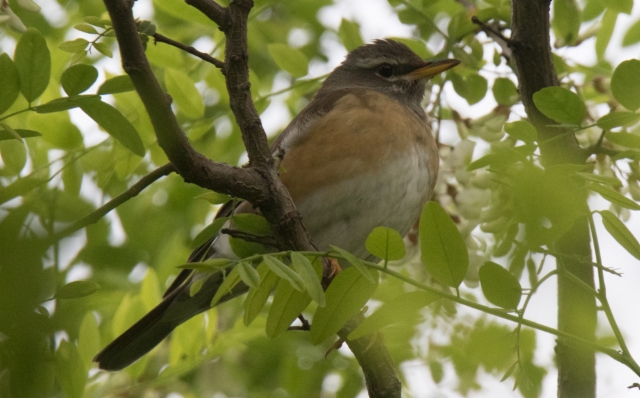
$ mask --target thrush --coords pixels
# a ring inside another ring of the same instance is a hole
[[[418,218],[422,208],[432,195],[437,178],[439,162],[437,149],[425,111],[421,105],[429,79],[459,64],[455,59],[425,61],[404,44],[387,38],[359,47],[349,53],[343,63],[331,72],[311,101],[290,123],[272,145],[272,152],[283,154],[280,178],[288,190],[315,245],[321,250],[328,250],[333,243],[363,259],[369,255],[365,247],[366,238],[375,227],[382,226],[396,229],[404,237]],[[194,316],[209,309],[211,301],[224,278],[223,273],[205,274],[184,270],[176,278],[165,294],[161,303],[105,348],[94,359],[102,370],[118,370],[130,365],[157,345],[177,326]],[[191,254],[189,262],[202,261],[208,257],[238,259],[230,246],[228,234],[219,234]],[[227,203],[218,213],[218,217],[247,212],[258,212],[247,201],[235,207]],[[239,284],[223,296],[219,303],[230,299],[246,291],[247,285]],[[190,286],[201,277],[205,279],[196,294],[190,294]]]

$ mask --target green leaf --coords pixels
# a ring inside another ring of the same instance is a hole
[[[232,289],[242,282],[242,280],[239,274],[239,268],[236,266],[229,272],[225,276],[223,281],[212,299],[210,306],[212,307],[216,306],[222,297],[228,293],[232,291]]]
[[[314,316],[310,332],[311,341],[315,345],[319,344],[337,332],[364,306],[375,291],[377,287],[377,283],[370,283],[368,279],[354,267],[350,267],[337,274],[326,291],[326,303],[325,307],[318,308]],[[377,270],[371,270],[372,277],[376,282],[379,276]]]
[[[640,80],[637,78],[640,74],[640,61],[636,59],[632,59],[623,62],[618,65],[614,71],[611,80],[611,90],[614,98],[627,109],[631,111],[637,111],[640,107]]]
[[[136,90],[129,76],[127,75],[122,75],[111,78],[107,80],[102,84],[98,90],[98,94],[101,95],[112,94],[126,92]]]
[[[12,129],[22,138],[27,138],[41,136],[42,134],[36,131],[25,129]],[[11,132],[4,130],[0,130],[0,141],[5,140],[12,139],[16,138],[14,136]]]
[[[98,17],[92,16],[87,16],[83,18],[84,19],[82,20],[88,24],[99,27],[104,28],[111,26],[111,21],[106,19],[102,19]]]
[[[369,282],[373,284],[377,282],[371,275],[367,268],[361,261],[361,260],[352,254],[336,246],[330,245],[331,249],[341,255],[346,260],[364,276]]]
[[[640,20],[637,20],[627,31],[623,39],[622,44],[623,47],[629,46],[640,42]]]
[[[631,14],[633,7],[633,0],[607,0],[602,2],[606,7],[613,11],[620,13]]]
[[[98,34],[98,32],[92,25],[84,23],[80,23],[82,24],[78,24],[74,25],[74,29],[75,29],[82,32],[92,34]]]
[[[227,202],[232,199],[231,198],[231,197],[225,194],[223,194],[219,193],[211,191],[206,193],[202,194],[196,196],[195,199],[200,199],[205,200],[212,204],[222,204]]]
[[[434,293],[420,290],[403,294],[383,305],[370,316],[367,318],[348,336],[349,340],[354,340],[379,330],[387,326],[409,319],[413,319],[418,316],[419,311],[441,297]]]
[[[366,248],[370,253],[379,258],[386,261],[393,261],[400,260],[406,256],[406,248],[401,235],[396,230],[385,227],[376,227],[369,235],[365,243]]]
[[[70,41],[66,41],[60,44],[58,47],[60,50],[71,53],[77,53],[84,52],[89,44],[87,40],[80,38]]]
[[[497,78],[494,83],[492,90],[494,97],[498,103],[498,104],[510,106],[519,101],[520,98],[516,86],[513,81],[507,78]]]
[[[22,143],[24,143],[23,139],[17,131],[7,124],[3,122],[0,122],[0,127],[4,128],[0,131],[4,131],[4,132],[9,134],[12,138]]]
[[[634,201],[617,192],[610,188],[597,184],[593,184],[588,187],[593,191],[596,192],[608,201],[619,206],[633,210],[640,210],[640,205]]]
[[[252,267],[249,263],[242,261],[237,264],[240,277],[245,284],[250,287],[257,288],[260,284],[260,277],[256,269]]]
[[[51,69],[51,57],[45,40],[41,33],[35,28],[29,28],[26,32],[21,35],[15,50],[14,61],[20,77],[20,81],[21,91],[29,103],[38,98],[45,90],[49,84]]]
[[[364,44],[364,42],[360,34],[360,28],[358,23],[342,19],[338,32],[343,44],[348,52]]]
[[[293,49],[287,45],[279,43],[273,43],[268,45],[268,52],[279,67],[293,76],[297,78],[304,76],[308,73],[308,62],[307,58],[303,52],[297,49]]]
[[[101,101],[87,101],[80,104],[81,109],[109,134],[120,142],[124,146],[136,155],[143,157],[145,153],[145,149],[141,139],[134,127],[117,109],[106,103]]]
[[[537,129],[530,123],[527,121],[521,120],[514,122],[505,124],[504,127],[505,132],[515,139],[520,140],[524,142],[533,142],[538,140]]]
[[[107,43],[103,42],[95,42],[97,43],[93,43],[93,47],[99,52],[104,55],[112,59],[113,55],[111,48]]]
[[[96,68],[90,65],[82,64],[77,64],[70,67],[64,71],[61,77],[61,84],[65,92],[70,96],[79,94],[87,90],[98,78],[98,72]]]
[[[44,176],[40,173],[35,175],[31,175],[25,178],[20,178],[5,187],[0,187],[0,205],[16,197],[25,195],[32,190],[45,183],[49,180],[48,176]]]
[[[467,249],[461,235],[452,219],[438,203],[430,201],[425,206],[422,212],[419,225],[420,243],[422,254],[422,261],[430,275],[441,283],[451,287],[457,288],[463,280],[466,274],[469,262]]]
[[[85,366],[76,346],[66,340],[62,340],[55,354],[55,360],[56,378],[65,396],[71,398],[82,398],[85,385],[87,381],[87,372]]]
[[[258,315],[265,304],[272,291],[280,279],[275,273],[271,272],[263,261],[257,268],[261,281],[258,288],[250,288],[243,303],[244,312],[243,321],[246,326],[249,326]],[[292,292],[294,290],[291,286]]]
[[[479,275],[482,291],[487,300],[493,304],[506,309],[516,309],[520,301],[522,293],[522,289],[518,280],[514,275],[499,265],[488,260],[479,270]]]
[[[271,234],[271,229],[266,219],[262,216],[256,214],[247,213],[243,214],[237,214],[232,217],[232,220],[236,228],[242,231],[249,232],[258,235],[267,235]]]
[[[77,281],[71,282],[59,288],[55,294],[53,298],[60,299],[74,299],[84,297],[91,295],[97,291],[100,287],[98,284],[92,281],[85,280],[83,281]]]
[[[467,171],[471,171],[488,166],[494,168],[503,169],[519,161],[524,163],[528,161],[527,156],[531,155],[536,150],[537,146],[532,144],[527,144],[525,145],[506,149],[496,153],[490,153],[470,163],[467,167]]]
[[[615,28],[618,16],[618,13],[609,9],[604,14],[600,22],[600,26],[596,34],[596,41],[595,46],[597,58],[599,60],[604,60],[604,56],[607,48],[609,45],[613,32]]]
[[[606,137],[612,143],[630,148],[640,149],[640,136],[633,134],[625,132],[615,133],[607,132]]]
[[[618,127],[632,125],[637,123],[640,119],[640,114],[636,114],[631,112],[619,111],[614,111],[598,119],[596,123],[598,126],[604,130],[609,130]]]
[[[580,125],[586,114],[586,106],[580,97],[566,88],[554,86],[544,88],[533,94],[533,101],[537,108],[546,116],[558,122],[575,125]]]
[[[311,298],[306,292],[295,290],[291,284],[280,278],[277,286],[267,319],[266,328],[266,335],[271,338],[277,337],[286,331],[291,324],[311,302]]]
[[[300,276],[290,268],[281,261],[271,256],[267,255],[263,257],[265,263],[269,268],[273,272],[278,276],[283,279],[287,280],[295,290],[302,291],[304,290],[304,282]]]
[[[577,172],[576,175],[586,180],[612,186],[619,187],[623,186],[621,182],[617,178],[613,177],[598,175],[593,174],[589,173]]]
[[[0,115],[12,106],[19,94],[20,90],[20,79],[18,71],[12,60],[5,52],[0,55]]]
[[[218,233],[225,223],[229,218],[227,217],[217,217],[212,223],[207,226],[201,231],[198,234],[194,239],[191,247],[195,248],[199,247],[212,237]]]
[[[324,307],[326,303],[325,294],[321,284],[322,270],[321,261],[317,257],[313,264],[303,255],[296,252],[292,252],[290,257],[291,257],[292,266],[302,279],[307,292],[313,300],[317,303],[319,307]]]
[[[609,211],[605,210],[599,212],[602,217],[603,224],[612,237],[629,253],[636,258],[640,260],[640,244],[635,237],[627,227],[616,215]]]
[[[201,94],[197,90],[193,81],[188,75],[178,69],[166,68],[164,77],[167,91],[171,95],[179,110],[191,119],[201,119],[204,115],[204,105]]]
[[[101,348],[100,333],[95,315],[90,310],[84,317],[79,330],[78,339],[78,351],[86,368],[89,369],[92,367],[92,359]]]
[[[488,85],[487,80],[483,77],[477,74],[473,74],[466,77],[465,82],[466,80],[467,90],[465,98],[470,105],[477,103],[482,100],[485,96],[488,89]]]
[[[38,106],[34,108],[35,112],[42,114],[58,112],[76,108],[81,106],[83,102],[94,102],[100,98],[96,95],[80,95],[72,98],[68,97],[57,98],[46,103]]]
[[[580,8],[575,0],[554,0],[553,3],[554,17],[552,22],[552,26],[557,38],[562,39],[563,43],[572,44],[577,40],[581,21]]]

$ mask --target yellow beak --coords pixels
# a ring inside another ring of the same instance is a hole
[[[461,61],[454,59],[445,59],[441,60],[438,60],[427,62],[424,66],[417,69],[407,74],[410,80],[423,79],[421,78],[429,79],[461,63]]]

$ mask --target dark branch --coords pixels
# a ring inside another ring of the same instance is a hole
[[[472,16],[472,22],[479,25],[480,29],[486,33],[490,37],[500,46],[502,50],[502,54],[509,63],[512,56],[512,52],[509,46],[510,40],[503,35],[498,29],[488,24],[481,21],[477,16]]]
[[[218,4],[212,0],[184,0],[187,4],[192,6],[197,9],[219,26],[219,27],[225,33],[229,28],[229,15],[228,9]]]
[[[88,215],[65,228],[54,235],[50,240],[51,244],[87,226],[97,222],[109,212],[137,195],[147,187],[160,178],[169,174],[175,170],[171,162],[159,167],[143,177],[128,189]]]
[[[160,42],[165,43],[180,49],[201,59],[216,66],[217,68],[222,69],[224,68],[224,62],[217,59],[213,57],[208,54],[198,51],[194,47],[185,45],[181,43],[162,35],[156,32],[153,36],[156,42]]]

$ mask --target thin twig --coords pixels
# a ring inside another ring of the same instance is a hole
[[[228,9],[218,4],[212,0],[185,0],[186,4],[190,5],[197,9],[220,27],[220,28],[224,33],[230,26],[230,21]]]
[[[483,31],[497,43],[501,47],[502,53],[508,63],[512,57],[512,51],[509,47],[510,42],[511,43],[510,39],[506,38],[501,32],[490,25],[483,22],[476,16],[472,16],[472,22],[478,25],[482,31]]]
[[[194,48],[194,47],[183,44],[167,37],[158,33],[152,35],[156,42],[160,42],[171,45],[199,58],[213,65],[222,70],[223,70],[224,66],[224,62],[217,59],[213,57],[206,53],[201,52]]]
[[[172,163],[167,163],[146,175],[128,189],[88,215],[53,235],[50,239],[50,243],[52,244],[69,235],[87,226],[95,223],[112,210],[134,197],[147,187],[160,178],[169,174],[174,171]]]

